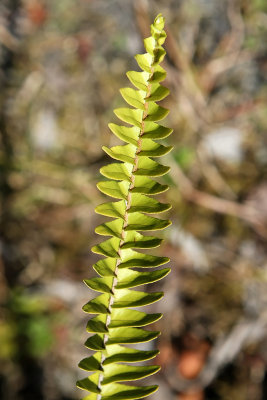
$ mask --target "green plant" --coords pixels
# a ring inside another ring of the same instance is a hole
[[[96,233],[112,237],[93,247],[92,251],[105,257],[96,263],[93,267],[100,277],[84,280],[88,287],[102,294],[87,303],[83,308],[85,312],[98,315],[88,320],[87,331],[94,334],[86,341],[85,346],[95,352],[92,356],[82,360],[79,365],[82,369],[93,372],[90,376],[77,382],[77,386],[90,392],[83,400],[118,400],[143,398],[156,391],[157,385],[140,387],[126,385],[118,382],[137,380],[155,373],[160,369],[157,365],[139,366],[126,364],[145,361],[155,357],[159,351],[144,351],[122,345],[141,343],[155,339],[161,332],[145,330],[141,328],[156,321],[163,315],[159,314],[149,314],[131,309],[147,305],[162,299],[163,292],[148,293],[132,290],[132,288],[159,280],[169,273],[169,268],[152,269],[168,262],[169,258],[141,253],[135,249],[149,249],[159,246],[162,240],[156,237],[143,235],[139,232],[165,229],[170,224],[168,220],[153,217],[146,214],[160,213],[169,209],[171,205],[161,203],[149,196],[166,191],[168,187],[157,182],[152,178],[166,174],[170,168],[158,163],[150,158],[162,156],[172,149],[153,141],[165,138],[173,131],[156,123],[168,114],[168,110],[155,103],[168,95],[169,90],[160,84],[166,77],[166,71],[159,65],[166,53],[162,46],[166,37],[163,17],[159,14],[151,26],[151,37],[144,40],[147,53],[135,56],[138,63],[143,72],[129,71],[127,75],[132,84],[138,89],[126,88],[121,89],[121,94],[128,104],[135,108],[119,108],[114,111],[118,118],[133,126],[129,127],[110,124],[110,129],[116,136],[128,144],[111,148],[103,147],[104,151],[120,163],[112,163],[100,169],[101,174],[109,179],[98,183],[98,188],[101,192],[119,200],[102,204],[96,207],[96,213],[116,219],[102,224],[96,228]]]

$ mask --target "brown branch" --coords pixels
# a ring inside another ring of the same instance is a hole
[[[15,52],[18,50],[19,45],[19,41],[16,37],[12,35],[8,29],[2,24],[0,24],[0,43],[1,43],[10,50],[10,51]]]
[[[204,207],[221,214],[231,215],[241,219],[250,224],[259,235],[265,238],[267,237],[267,232],[263,222],[262,213],[255,208],[247,204],[241,204],[233,201],[220,198],[194,188],[193,185],[180,168],[175,162],[171,161],[171,170],[170,174],[174,181],[178,184],[180,192],[185,199],[198,205]]]
[[[244,41],[244,31],[245,33],[244,22],[241,13],[241,5],[239,0],[227,0],[227,13],[229,22],[231,26],[230,32],[223,37],[216,48],[210,61],[208,61],[201,72],[199,77],[201,86],[206,93],[209,93],[215,85],[219,75],[234,67],[238,63],[242,63],[251,58],[251,52],[249,52],[241,49]]]

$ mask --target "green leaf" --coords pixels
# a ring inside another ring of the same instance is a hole
[[[97,400],[98,394],[92,393],[91,394],[87,396],[82,398],[82,400]]]
[[[106,293],[103,294],[93,299],[84,305],[82,309],[85,312],[93,314],[108,314],[110,313],[108,308],[110,299],[110,295]]]
[[[172,129],[161,126],[153,122],[147,121],[145,121],[144,124],[144,132],[142,136],[142,138],[159,139],[163,139],[169,136],[173,131]]]
[[[123,328],[116,328],[110,329],[109,336],[109,338],[107,342],[107,345],[112,344],[134,344],[147,342],[153,340],[159,336],[161,332],[157,331],[148,331],[141,328],[137,328],[125,327]]]
[[[91,394],[87,396],[82,398],[82,400],[97,400],[98,394],[92,393]]]
[[[160,32],[161,33],[162,33],[164,26],[165,22],[165,18],[163,17],[161,13],[160,13],[155,17],[154,22],[151,26],[151,32],[153,36],[153,28],[158,29],[156,30]]]
[[[143,91],[147,91],[148,81],[149,77],[149,73],[148,72],[144,72],[129,71],[126,75],[132,84],[139,89]]]
[[[163,296],[163,292],[155,293],[147,293],[139,291],[135,291],[127,289],[121,289],[119,290],[115,290],[115,299],[112,307],[115,308],[138,307],[150,304],[160,300]],[[91,300],[83,306],[84,312],[92,314],[110,314],[109,307],[110,298],[110,294],[105,293]]]
[[[135,248],[144,249],[158,247],[161,243],[162,241],[163,240],[152,236],[144,236],[139,233],[135,231],[131,231],[126,233],[126,237],[121,247],[123,249],[131,248]]]
[[[144,98],[144,92],[138,91],[131,88],[121,88],[120,91],[122,96],[128,104],[136,108],[143,110],[145,109],[144,104],[145,103]]]
[[[108,333],[109,331],[109,330],[106,323],[106,316],[101,314],[96,317],[95,317],[88,321],[86,328],[88,332],[93,333]]]
[[[87,371],[103,371],[104,369],[101,364],[101,352],[98,352],[96,353],[90,357],[84,359],[79,363],[79,367]]]
[[[161,176],[165,174],[169,171],[170,167],[164,166],[152,160],[147,157],[141,157],[138,162],[138,168],[134,173],[134,175],[138,175],[151,177],[156,176]]]
[[[137,54],[135,57],[136,60],[140,68],[145,71],[150,73],[151,71],[151,66],[153,62],[153,58],[150,54],[146,53],[144,54]]]
[[[132,169],[132,165],[128,163],[113,163],[103,167],[100,169],[100,173],[105,177],[117,180],[123,180],[130,181],[130,178]]]
[[[148,351],[137,350],[118,345],[108,345],[106,351],[103,351],[104,357],[103,365],[101,365],[102,353],[101,351],[96,352],[94,355],[84,359],[79,363],[79,367],[87,371],[104,371],[103,367],[112,364],[116,362],[130,362],[128,363],[142,362],[153,358],[160,352],[156,350]],[[114,366],[111,367],[114,368]]]
[[[123,269],[120,269],[118,274],[119,276],[118,283],[116,287],[116,289],[132,288],[146,284],[152,283],[157,281],[169,274],[170,270],[169,268],[165,268],[159,270],[147,272],[142,272],[142,273],[128,269],[127,270]]]
[[[133,144],[129,144],[127,145],[121,146],[117,146],[110,148],[108,148],[104,146],[102,147],[105,152],[111,157],[117,160],[129,163],[134,164],[135,153],[136,151],[136,146],[132,145]]]
[[[91,289],[100,292],[107,293],[111,293],[111,290],[113,282],[114,277],[102,277],[100,278],[93,278],[84,280],[85,284]]]
[[[168,257],[162,257],[145,254],[134,251],[130,249],[129,249],[121,251],[122,254],[121,259],[122,257],[122,262],[119,266],[120,269],[123,268],[133,267],[150,268],[159,266],[164,264],[170,261]]]
[[[126,231],[133,230],[144,231],[159,230],[163,229],[171,224],[172,223],[168,220],[164,220],[149,216],[143,214],[141,213],[135,212],[130,214],[129,214],[127,227],[126,225],[125,229]]]
[[[112,257],[117,258],[119,257],[118,252],[120,240],[119,238],[111,238],[113,239],[109,239],[91,248],[91,251],[97,254],[99,254],[103,255],[107,257]]]
[[[142,398],[146,397],[155,392],[158,388],[158,386],[152,386],[138,387],[130,386],[119,384],[111,383],[113,384],[105,385],[103,387],[103,395],[101,400],[130,400]]]
[[[99,393],[101,392],[98,386],[99,373],[96,374],[94,374],[89,377],[85,378],[81,380],[77,381],[76,385],[81,389],[87,390],[94,393]]]
[[[131,202],[131,206],[128,210],[128,213],[139,212],[152,213],[160,213],[165,211],[171,208],[170,204],[161,203],[154,199],[150,197],[137,193],[133,193],[132,195]]]
[[[120,238],[122,238],[122,230],[124,223],[125,222],[121,219],[117,219],[110,222],[105,223],[100,225],[95,228],[95,232],[99,234],[99,235],[114,236]]]
[[[126,199],[127,197],[130,183],[125,181],[119,182],[109,180],[107,181],[103,181],[98,183],[97,186],[100,191],[105,194],[115,198],[122,199]]]
[[[153,323],[161,318],[163,314],[148,314],[138,311],[127,309],[113,309],[111,315],[111,320],[107,327],[107,316],[103,314],[99,314],[88,321],[87,326],[87,331],[94,333],[107,333],[111,328],[128,327],[136,327],[145,326],[149,324]]]
[[[146,118],[146,121],[153,121],[153,122],[161,120],[167,116],[169,112],[169,110],[160,106],[158,106],[155,102],[151,101],[150,103],[149,101],[148,114]]]
[[[133,189],[130,191],[133,193],[142,193],[150,195],[153,195],[161,193],[169,189],[167,185],[162,185],[150,178],[149,178],[142,176],[135,176],[135,185]]]
[[[166,38],[166,34],[163,30],[163,32],[158,30],[155,26],[152,25],[151,28],[151,32],[152,36],[156,39],[158,44],[161,45],[163,44]]]
[[[126,289],[115,290],[115,299],[113,304],[113,308],[139,307],[142,306],[148,305],[158,301],[159,300],[163,297],[163,292],[148,293]]]
[[[114,112],[118,118],[122,120],[122,121],[135,126],[139,128],[141,128],[141,124],[143,115],[143,111],[138,109],[133,109],[125,107],[121,108],[119,108],[114,110]]]
[[[116,345],[111,345],[107,346],[107,349],[105,353],[105,360],[102,365],[106,365],[111,364],[117,362],[127,362],[131,363],[138,362],[142,362],[154,358],[159,352],[158,350],[154,350],[150,351],[139,350],[118,345],[114,344]]]
[[[156,41],[153,37],[149,37],[145,39],[144,40],[144,45],[147,52],[148,53],[151,55],[152,55],[154,61],[154,50],[156,45]]]
[[[166,54],[166,51],[162,48],[159,46],[159,47],[155,49],[154,54],[154,64],[156,64],[162,62]]]
[[[144,99],[147,101],[159,101],[163,99],[167,96],[169,95],[169,89],[157,83],[156,83],[152,85],[152,87],[151,92],[149,96]]]
[[[90,337],[86,340],[85,345],[88,349],[96,351],[101,351],[105,350],[104,340],[103,339],[104,335],[98,334],[97,334]]]
[[[154,67],[154,71],[153,75],[149,80],[150,83],[157,83],[162,81],[165,80],[166,76],[166,71],[160,66],[158,65]],[[163,54],[158,53],[158,58],[164,58],[165,53]]]
[[[144,378],[153,374],[159,371],[160,367],[158,366],[132,366],[117,364],[113,365],[108,365],[104,367],[104,375],[105,377],[103,381],[103,385],[114,382],[119,382],[133,380],[138,380]]]
[[[159,313],[152,314],[148,314],[139,311],[127,309],[113,309],[111,315],[111,321],[109,326],[110,328],[127,327],[139,327],[148,325],[153,323],[159,320],[163,315]],[[102,315],[92,318],[95,319],[102,317]]]
[[[120,218],[124,218],[125,211],[126,209],[126,205],[124,200],[116,202],[109,202],[101,204],[95,208],[95,212],[102,215],[110,217]]]
[[[158,157],[162,156],[166,154],[171,151],[173,147],[171,146],[164,146],[157,143],[150,139],[143,139],[142,141],[142,145],[141,150],[139,154],[139,156]]]
[[[93,266],[94,270],[101,276],[114,276],[114,271],[116,267],[117,261],[117,259],[113,258],[105,258],[100,260],[95,264]]]
[[[120,139],[128,143],[130,143],[136,146],[138,141],[140,132],[140,128],[133,126],[135,127],[130,127],[120,126],[116,124],[112,123],[111,123],[108,125],[111,131]]]

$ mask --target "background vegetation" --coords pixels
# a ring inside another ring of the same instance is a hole
[[[171,257],[172,274],[156,286],[165,291],[166,296],[152,311],[164,312],[165,317],[156,325],[163,333],[157,345],[162,350],[158,361],[163,367],[157,379],[162,387],[150,400],[217,400],[264,400],[267,396],[267,318],[266,307],[267,169],[267,94],[267,6],[265,0],[138,0],[2,0],[0,4],[0,153],[1,187],[0,272],[0,400],[75,400],[79,395],[74,386],[79,373],[76,363],[87,354],[82,344],[86,337],[85,327],[87,318],[80,308],[92,295],[81,281],[93,275],[91,265],[97,259],[88,249],[99,240],[93,232],[102,218],[93,213],[95,205],[106,200],[94,186],[100,178],[99,168],[108,161],[100,146],[113,144],[114,139],[107,129],[107,122],[116,121],[111,109],[124,104],[117,89],[127,85],[126,70],[137,68],[133,56],[143,50],[142,38],[149,35],[149,25],[158,12],[162,12],[167,19],[168,31],[166,68],[168,75],[165,85],[172,90],[164,105],[171,109],[167,124],[175,130],[169,141],[176,147],[165,163],[173,167],[167,179],[171,188],[163,197],[174,206],[170,214],[173,223],[159,252]]]

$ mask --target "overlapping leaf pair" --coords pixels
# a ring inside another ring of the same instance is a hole
[[[99,205],[96,209],[97,213],[113,218],[110,222],[103,223],[95,229],[98,234],[112,237],[91,248],[93,252],[105,256],[92,267],[101,276],[84,281],[90,288],[102,294],[87,303],[83,308],[85,312],[96,315],[87,323],[87,331],[93,334],[84,345],[95,352],[92,356],[81,361],[79,365],[82,369],[93,372],[90,376],[77,382],[78,387],[91,393],[82,400],[119,400],[144,398],[156,390],[158,386],[134,386],[126,385],[121,382],[141,379],[157,372],[160,367],[151,365],[143,366],[133,364],[154,358],[159,352],[139,350],[123,345],[141,343],[155,339],[160,333],[143,328],[161,318],[161,314],[149,314],[131,309],[135,307],[143,306],[156,302],[163,296],[162,292],[148,293],[131,289],[138,286],[154,282],[169,274],[169,268],[153,269],[168,262],[168,258],[145,254],[138,250],[158,247],[162,240],[139,232],[159,230],[168,226],[170,222],[150,215],[168,210],[171,205],[161,203],[149,196],[166,191],[168,187],[157,182],[153,178],[164,174],[170,169],[151,159],[167,154],[172,149],[154,141],[167,137],[173,131],[156,123],[168,114],[168,110],[155,103],[168,95],[169,91],[159,83],[165,79],[166,71],[159,65],[166,54],[162,46],[166,37],[163,17],[159,14],[151,26],[151,36],[144,41],[147,53],[135,56],[138,63],[143,72],[129,71],[127,75],[132,84],[139,90],[128,88],[121,89],[121,94],[128,104],[135,108],[120,108],[115,110],[116,117],[133,126],[129,127],[110,124],[110,129],[116,136],[127,144],[110,148],[103,147],[104,151],[114,159],[119,161],[103,167],[99,172],[108,179],[98,183],[98,190],[118,200]]]

